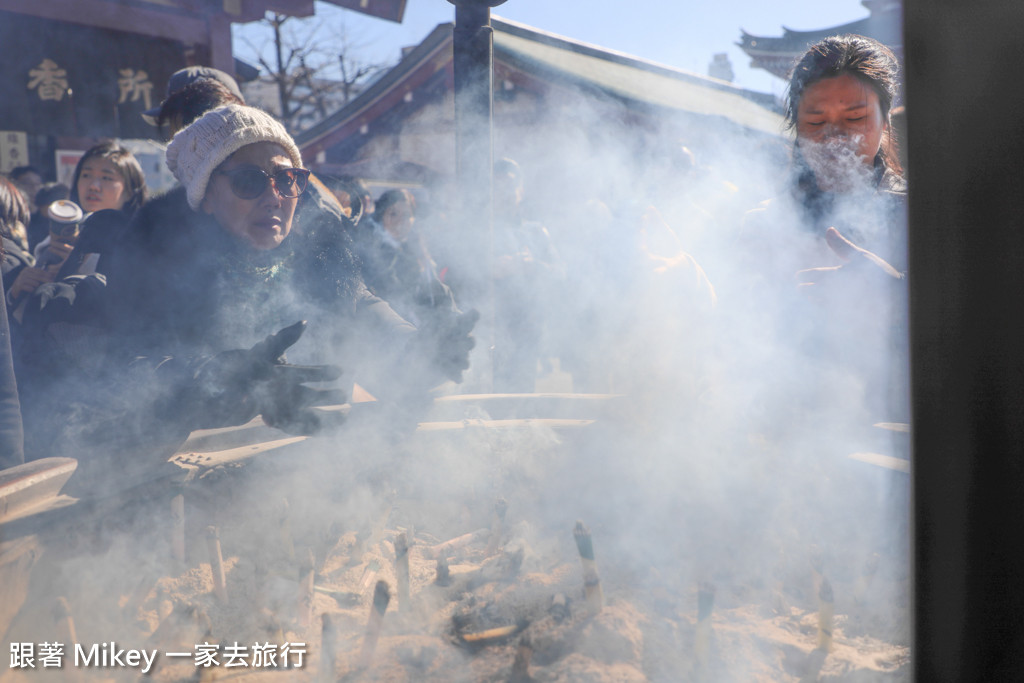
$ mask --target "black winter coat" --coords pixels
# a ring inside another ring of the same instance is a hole
[[[247,347],[281,328],[301,319],[309,320],[311,333],[351,349],[368,335],[401,341],[415,329],[369,292],[362,281],[339,217],[323,206],[302,207],[291,232],[278,249],[261,252],[250,249],[220,228],[210,216],[191,210],[181,187],[149,202],[137,214],[123,244],[111,256],[107,272],[107,319],[130,354],[193,355]]]

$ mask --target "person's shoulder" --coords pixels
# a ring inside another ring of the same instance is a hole
[[[903,175],[890,171],[886,171],[882,176],[879,183],[879,190],[884,193],[891,195],[905,197],[908,190],[907,182]]]
[[[188,222],[195,213],[188,204],[185,187],[178,186],[147,201],[135,214],[132,220],[133,230],[152,232],[167,228],[172,225],[181,225]]]
[[[2,252],[5,259],[15,260],[30,265],[34,264],[34,259],[32,255],[19,240],[6,236],[1,236],[0,240],[2,240]]]

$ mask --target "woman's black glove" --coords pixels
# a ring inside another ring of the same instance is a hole
[[[312,434],[321,427],[320,417],[311,408],[318,405],[345,403],[345,393],[336,389],[319,390],[303,385],[308,382],[332,381],[341,375],[340,369],[331,365],[297,366],[288,364],[284,357],[285,351],[299,340],[307,326],[304,320],[271,335],[248,350],[230,350],[189,364],[188,373],[166,407],[188,420],[189,429],[215,428],[242,424],[261,414],[267,424],[291,433]]]
[[[417,335],[422,350],[433,365],[444,377],[457,383],[461,383],[463,373],[469,366],[469,354],[476,344],[471,332],[480,317],[478,311],[472,309],[466,312],[453,315],[433,316],[428,323],[419,329]]]

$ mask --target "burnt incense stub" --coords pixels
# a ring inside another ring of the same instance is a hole
[[[378,614],[383,615],[386,611],[390,601],[390,590],[386,581],[381,580],[376,583],[373,600],[373,611]]]
[[[593,561],[595,559],[594,554],[591,535],[589,529],[583,525],[582,521],[577,521],[574,530],[574,537],[580,557],[585,560],[589,560]]]

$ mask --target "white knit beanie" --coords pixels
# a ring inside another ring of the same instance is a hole
[[[187,190],[188,203],[193,209],[198,210],[204,197],[212,172],[232,154],[243,147],[257,142],[271,142],[279,144],[286,150],[294,167],[302,168],[301,152],[282,124],[265,112],[255,107],[232,104],[211,110],[175,134],[166,151],[166,163],[173,175]]]

